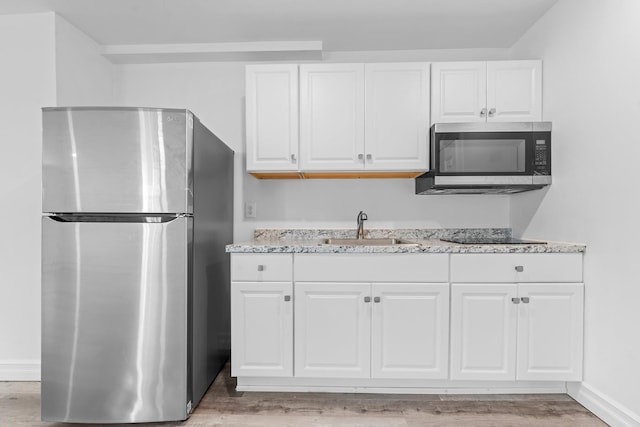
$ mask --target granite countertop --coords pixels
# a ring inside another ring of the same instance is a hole
[[[411,244],[390,245],[344,245],[324,244],[324,240],[330,238],[339,239],[354,238],[355,230],[351,229],[255,229],[253,241],[234,243],[226,246],[226,251],[232,253],[582,253],[587,249],[585,244],[556,242],[549,241],[545,244],[459,244],[442,241],[438,239],[456,236],[493,237],[511,237],[511,228],[486,228],[483,229],[368,229],[364,238],[396,238],[411,242]]]

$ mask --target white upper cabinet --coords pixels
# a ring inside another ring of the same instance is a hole
[[[538,60],[518,61],[458,62],[436,63],[432,64],[432,72],[431,123],[456,122],[481,122],[538,121],[542,120],[542,63]]]
[[[431,103],[432,123],[451,122],[484,122],[486,115],[486,62],[453,62],[449,63],[432,63]]]
[[[345,171],[362,169],[364,162],[364,119],[365,115],[364,102],[364,64],[315,64],[300,66],[300,151],[301,159],[300,168],[304,171]]]
[[[429,102],[430,69],[429,63],[393,63],[365,64],[365,169],[373,171],[428,170]]]
[[[298,171],[298,64],[275,64],[273,65],[247,65],[246,70],[246,123],[247,171]]]
[[[487,121],[505,122],[522,121],[542,121],[542,63],[538,60],[529,60],[527,61],[499,61],[487,62]]]
[[[414,176],[428,169],[428,153],[430,70],[429,63],[397,63],[365,64],[247,65],[246,84],[247,170],[257,176],[262,172],[297,175],[297,171],[310,177],[325,173],[414,173]]]

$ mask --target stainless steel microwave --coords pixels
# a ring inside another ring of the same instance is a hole
[[[416,178],[416,194],[508,194],[539,189],[551,183],[551,122],[517,122],[501,123],[443,123],[435,124],[431,127],[430,146],[430,171]]]

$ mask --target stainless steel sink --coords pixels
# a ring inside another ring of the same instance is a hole
[[[367,238],[361,239],[349,238],[343,239],[332,238],[328,239],[323,239],[322,244],[328,245],[351,246],[386,246],[409,245],[417,245],[417,243],[412,242],[401,239],[391,238]]]

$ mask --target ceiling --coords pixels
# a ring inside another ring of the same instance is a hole
[[[12,14],[54,11],[102,45],[224,43],[270,41],[321,41],[324,51],[353,51],[475,48],[509,48],[558,0],[0,0],[0,14]]]

